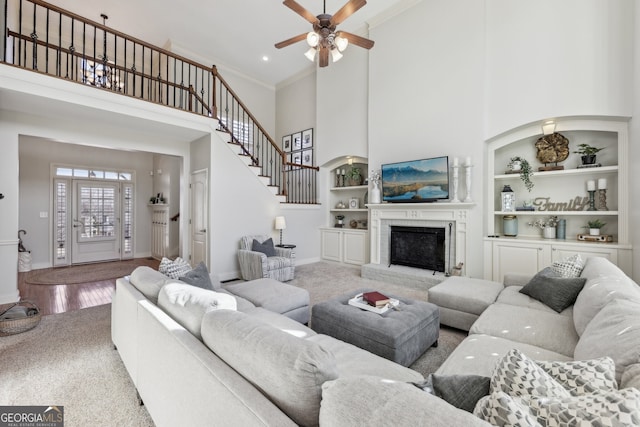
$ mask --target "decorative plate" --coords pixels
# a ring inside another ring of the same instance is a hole
[[[537,148],[537,158],[540,162],[545,164],[552,163],[557,163],[566,160],[569,154],[569,140],[564,136],[558,133],[554,133],[549,135],[545,135],[538,139],[534,146]]]

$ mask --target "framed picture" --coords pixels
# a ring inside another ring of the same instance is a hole
[[[288,159],[289,163],[293,163],[293,165],[289,165],[291,169],[299,169],[298,165],[302,164],[302,154],[299,150],[298,152],[294,152],[288,155]]]
[[[302,132],[299,132],[292,135],[292,150],[300,150],[302,147]]]
[[[308,166],[313,166],[313,152],[312,148],[307,150],[303,150],[302,153],[302,164]]]
[[[288,152],[290,152],[292,148],[292,143],[291,145],[292,139],[292,135],[287,135],[282,137],[282,147],[283,151]]]
[[[311,148],[313,145],[313,129],[308,129],[302,132],[302,148],[304,149]]]

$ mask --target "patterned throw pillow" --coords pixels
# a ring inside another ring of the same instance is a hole
[[[518,398],[514,398],[503,392],[498,391],[480,399],[474,410],[473,414],[483,420],[495,426],[541,427],[541,426],[531,414],[526,406],[522,405]]]
[[[574,396],[598,392],[607,392],[618,388],[615,375],[615,365],[613,360],[609,356],[597,359],[569,361],[565,362],[555,361],[535,361],[539,366],[559,383]]]
[[[557,273],[562,277],[567,278],[572,278],[579,277],[584,267],[584,263],[580,255],[581,254],[577,254],[559,261],[554,262],[551,267]]]
[[[163,274],[173,279],[179,279],[179,277],[183,276],[192,270],[192,269],[188,262],[179,257],[172,261],[164,256],[159,266],[159,271]]]

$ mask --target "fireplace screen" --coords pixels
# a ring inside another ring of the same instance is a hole
[[[445,272],[445,228],[417,227],[391,226],[390,241],[390,260],[389,264],[409,266],[441,272]]]

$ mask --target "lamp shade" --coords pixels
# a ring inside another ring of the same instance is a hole
[[[277,216],[275,219],[275,229],[278,230],[286,229],[286,224],[285,217],[283,216]]]

